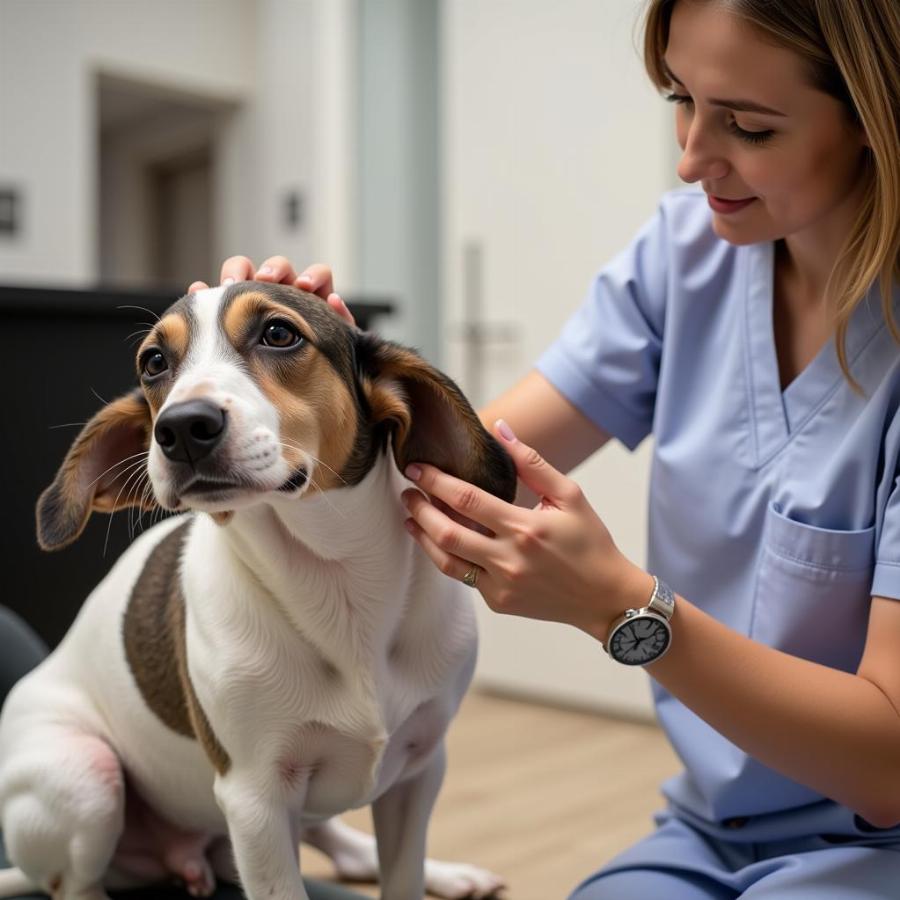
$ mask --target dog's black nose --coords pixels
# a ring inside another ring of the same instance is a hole
[[[210,454],[218,444],[224,435],[226,422],[224,411],[217,406],[205,400],[191,400],[171,406],[160,415],[154,427],[155,438],[166,457],[171,460],[193,464]]]

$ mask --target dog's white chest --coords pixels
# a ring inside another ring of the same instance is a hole
[[[419,707],[390,738],[369,739],[340,732],[333,728],[313,724],[297,729],[291,747],[276,758],[268,776],[293,798],[289,804],[304,821],[324,819],[346,810],[369,804],[398,781],[411,774],[431,753],[444,734],[451,712],[441,700],[432,700]]]
[[[323,818],[367,804],[428,759],[445,732],[471,677],[476,644],[474,614],[465,599],[448,596],[457,586],[426,568],[429,595],[422,597],[420,582],[413,602],[393,622],[385,609],[334,588],[331,597],[320,579],[304,607],[304,584],[294,581],[296,606],[286,610],[287,601],[273,603],[272,588],[242,580],[238,591],[225,563],[212,572],[203,572],[193,584],[194,573],[189,566],[186,582],[189,597],[216,597],[216,603],[189,604],[186,631],[190,676],[213,730],[235,769],[252,769],[261,780],[294,798],[291,804],[307,818]],[[327,628],[327,616],[337,610],[340,627]],[[201,529],[196,530],[187,553],[204,540]]]

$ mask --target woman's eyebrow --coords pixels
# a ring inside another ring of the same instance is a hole
[[[787,114],[753,101],[742,99],[730,99],[710,98],[707,102],[711,105],[723,107],[739,111],[751,112],[782,117],[786,117]],[[667,63],[663,60],[663,66],[668,77],[674,82],[683,86],[683,82],[669,67]]]

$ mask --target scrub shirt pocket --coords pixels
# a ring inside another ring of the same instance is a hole
[[[758,570],[750,635],[753,639],[800,657],[849,672],[856,671],[863,651],[871,599],[870,593],[874,567],[874,527],[857,531],[838,531],[804,524],[786,516],[778,504],[772,503],[767,510],[763,545]]]

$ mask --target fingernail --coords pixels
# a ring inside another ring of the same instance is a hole
[[[416,529],[416,525],[415,521],[411,518],[404,520],[404,527],[411,535],[415,535]]]
[[[303,273],[298,276],[297,281],[303,281],[308,283],[312,283],[312,276],[307,273]]]
[[[223,286],[227,286],[231,285],[235,283],[235,278],[234,278],[230,276],[224,279],[222,283]]]
[[[497,419],[496,426],[498,432],[503,439],[511,443],[517,440],[516,436],[508,424],[502,419]]]
[[[421,468],[415,464],[411,464],[405,468],[405,474],[408,479],[412,481],[418,481],[421,476],[422,472]]]
[[[273,274],[274,270],[271,266],[265,265],[258,270],[257,275],[269,275]]]

